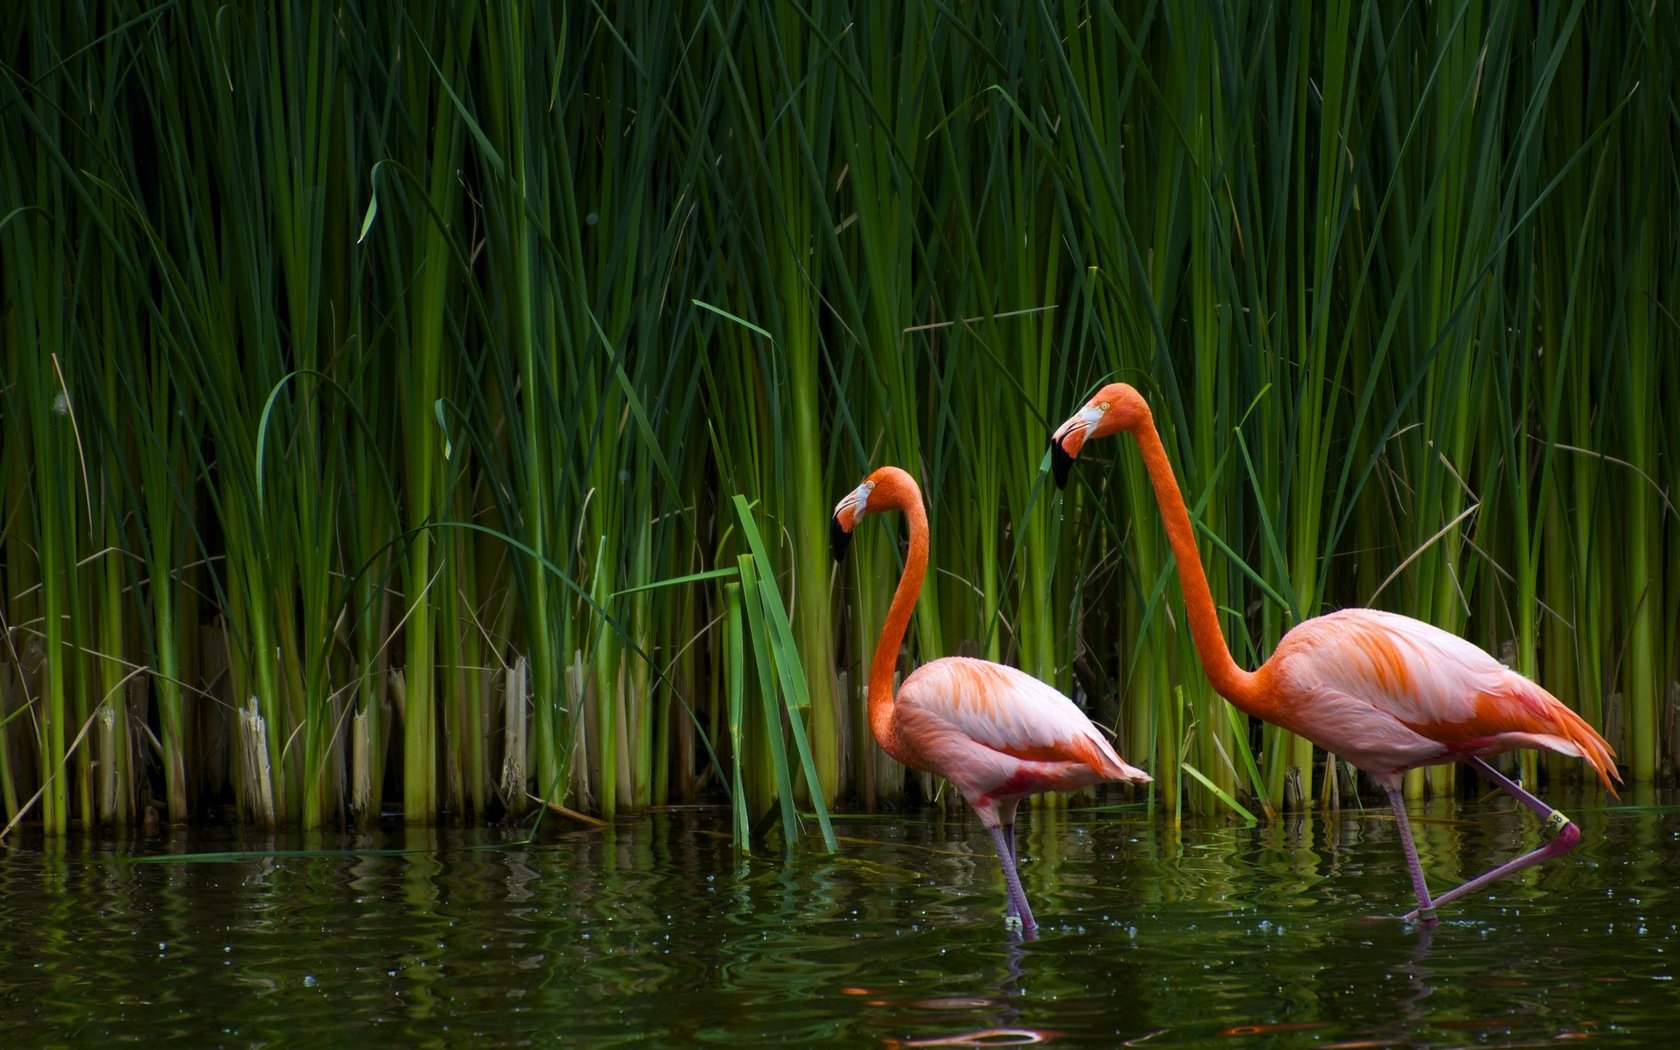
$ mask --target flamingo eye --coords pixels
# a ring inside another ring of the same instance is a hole
[[[1110,402],[1105,401],[1098,404],[1097,407],[1098,411],[1105,412],[1110,409]]]

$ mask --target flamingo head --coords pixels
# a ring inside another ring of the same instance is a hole
[[[839,501],[834,510],[830,530],[830,549],[835,562],[843,561],[856,525],[867,513],[906,506],[908,501],[920,501],[920,493],[913,479],[904,471],[894,466],[883,466],[872,472],[854,489]]]
[[[1051,435],[1050,448],[1057,487],[1064,487],[1073,462],[1088,439],[1110,435],[1123,430],[1130,431],[1151,419],[1147,404],[1136,389],[1126,383],[1112,383],[1103,387],[1076,413],[1060,425]]]

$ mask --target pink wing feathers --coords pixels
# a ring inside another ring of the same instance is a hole
[[[1507,668],[1474,644],[1419,620],[1375,610],[1348,609],[1304,622],[1287,636],[1280,648],[1288,653],[1282,672],[1291,683],[1335,715],[1337,735],[1416,736],[1416,749],[1431,741],[1439,750],[1438,756],[1400,765],[1396,768],[1467,754],[1488,755],[1518,748],[1539,748],[1586,759],[1612,791],[1613,750],[1581,717],[1534,682]],[[1362,766],[1360,758],[1325,741],[1323,746]],[[1347,750],[1362,750],[1355,741]]]
[[[933,661],[918,668],[900,686],[897,701],[906,725],[918,727],[941,723],[962,737],[1017,760],[1041,762],[1079,762],[1107,779],[1142,783],[1150,779],[1146,773],[1124,762],[1106,739],[1064,694],[1016,668],[976,659],[954,657]]]

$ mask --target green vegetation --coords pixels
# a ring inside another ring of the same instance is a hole
[[[1634,781],[1663,777],[1680,749],[1680,435],[1664,408],[1680,402],[1677,21],[1644,4],[1075,4],[670,4],[20,3],[0,18],[0,827],[199,819],[228,804],[250,822],[308,826],[520,814],[542,802],[602,815],[727,795],[742,846],[777,822],[791,841],[807,812],[829,843],[828,802],[874,806],[907,786],[869,738],[858,694],[899,563],[891,530],[870,530],[840,573],[824,551],[831,504],[873,465],[895,462],[917,473],[930,500],[932,567],[907,659],[966,652],[1015,663],[1073,693],[1157,779],[1150,800],[1165,812],[1269,812],[1341,798],[1344,772],[1280,730],[1247,725],[1206,686],[1181,623],[1172,564],[1142,471],[1097,456],[1063,497],[1037,473],[1047,432],[1101,379],[1126,378],[1149,395],[1207,542],[1214,591],[1240,659],[1258,660],[1298,618],[1352,603],[1395,608],[1464,634],[1534,676],[1612,736]],[[1444,768],[1412,774],[1413,792],[1450,789]]]

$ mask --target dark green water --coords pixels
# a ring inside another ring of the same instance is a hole
[[[15,1046],[182,1038],[196,1045],[301,1045],[306,1041],[606,1045],[951,1043],[989,1030],[1066,1043],[1151,1046],[1531,1046],[1578,1038],[1587,1045],[1670,1045],[1680,1024],[1680,807],[1615,805],[1590,797],[1566,805],[1587,836],[1575,853],[1450,908],[1435,931],[1363,918],[1411,907],[1392,821],[1375,809],[1247,828],[1170,826],[1128,810],[1028,814],[1023,832],[1024,879],[1043,930],[1027,944],[1005,933],[999,870],[978,825],[929,812],[841,821],[842,853],[734,858],[717,810],[671,811],[595,832],[544,825],[532,845],[513,844],[524,833],[393,831],[349,846],[421,851],[406,855],[290,855],[216,862],[132,863],[136,855],[260,846],[196,835],[43,850],[39,841],[16,840],[0,854],[0,1036]],[[1430,803],[1413,817],[1427,871],[1439,889],[1539,841],[1534,821],[1499,799],[1483,804]]]

